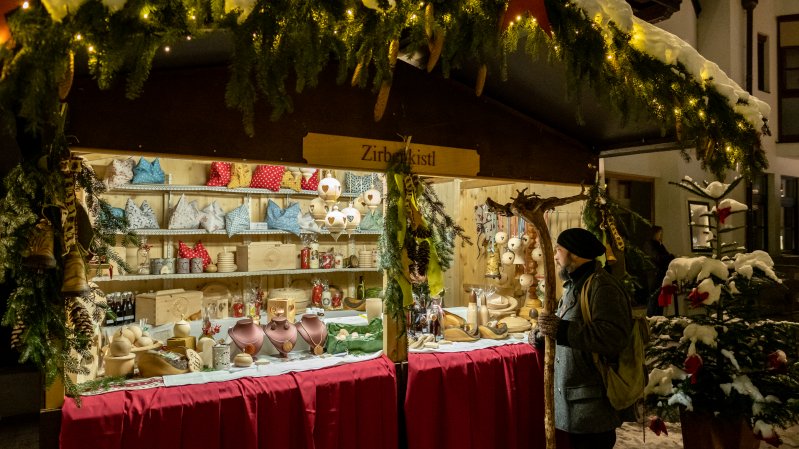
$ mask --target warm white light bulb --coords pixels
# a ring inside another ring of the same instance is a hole
[[[167,45],[164,49],[165,52],[168,53],[171,51],[171,48],[168,46]]]
[[[23,2],[22,7],[24,9],[28,9],[30,5],[28,1],[24,1],[26,2]]]

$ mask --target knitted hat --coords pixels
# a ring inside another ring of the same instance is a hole
[[[557,244],[564,248],[576,256],[587,259],[594,259],[605,253],[605,247],[591,232],[581,228],[570,228],[560,233],[557,239]]]

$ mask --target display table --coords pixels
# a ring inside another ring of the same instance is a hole
[[[409,449],[438,448],[455,448],[460,449],[481,448],[524,449],[545,447],[542,356],[528,344],[524,343],[458,353],[409,353],[407,390],[404,407],[405,411],[408,445]]]
[[[313,371],[298,372],[271,377],[243,378],[224,382],[115,392],[82,398],[82,405],[79,409],[69,397],[64,404],[60,440],[62,449],[97,448],[121,449],[274,448],[397,448],[397,426],[396,382],[394,364],[384,357]]]

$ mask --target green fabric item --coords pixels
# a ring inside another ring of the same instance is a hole
[[[372,353],[383,349],[383,327],[382,318],[375,318],[365,326],[331,323],[327,325],[328,331],[326,346],[327,353],[332,354],[347,352],[354,354]],[[346,329],[349,333],[345,340],[338,340],[336,337],[341,329]],[[358,338],[352,339],[351,334],[356,331],[359,334]],[[372,334],[368,337],[364,337],[367,333]]]

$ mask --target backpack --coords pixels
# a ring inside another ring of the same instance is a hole
[[[642,398],[647,379],[645,361],[644,348],[649,339],[649,325],[646,318],[632,316],[633,327],[627,344],[619,354],[617,366],[609,363],[602,359],[597,353],[593,353],[593,360],[603,379],[606,389],[607,396],[612,406],[617,410],[624,410],[635,404],[638,399]],[[586,324],[590,324],[592,320],[588,303],[588,289],[594,275],[593,273],[586,281],[580,292],[580,303],[583,320]]]

